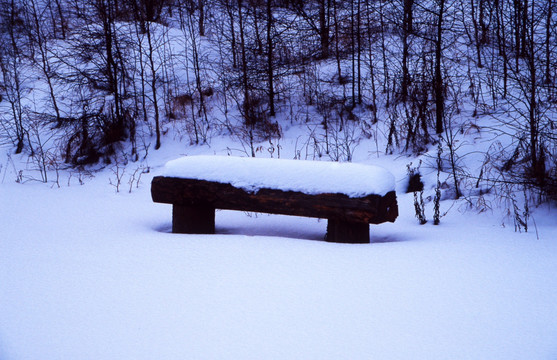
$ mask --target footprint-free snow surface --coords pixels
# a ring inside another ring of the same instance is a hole
[[[384,168],[376,166],[353,163],[345,163],[318,161],[312,161],[224,156],[205,156],[201,155],[184,157],[168,162],[165,167],[164,176],[204,180],[231,184],[236,187],[252,192],[265,188],[287,191],[297,191],[309,194],[334,193],[342,193],[352,197],[361,197],[373,194],[382,196],[395,189],[395,183],[394,176]]]
[[[452,209],[439,226],[419,226],[414,218],[412,194],[399,194],[400,215],[396,222],[371,227],[371,245],[337,244],[318,241],[324,235],[326,222],[315,219],[224,211],[216,212],[216,235],[180,235],[170,233],[171,221],[168,204],[153,204],[149,192],[150,175],[161,174],[157,169],[143,178],[139,187],[115,193],[108,180],[112,173],[101,173],[81,186],[76,181],[59,189],[38,183],[17,184],[6,180],[0,187],[0,360],[71,360],[298,359],[503,359],[548,360],[557,358],[557,234],[548,211],[537,209],[538,240],[534,231],[522,235],[498,224],[495,217]],[[443,202],[443,210],[452,204]]]

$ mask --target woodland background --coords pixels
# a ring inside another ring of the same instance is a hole
[[[140,161],[165,144],[165,137],[179,138],[190,144],[207,144],[216,136],[229,136],[249,156],[256,156],[264,142],[270,154],[280,156],[280,143],[284,128],[293,125],[306,127],[305,152],[298,151],[296,157],[351,162],[353,150],[362,138],[375,139],[377,153],[418,155],[434,148],[438,172],[448,175],[444,185],[451,188],[453,198],[494,191],[511,200],[509,208],[519,212],[515,198],[524,194],[525,204],[545,202],[557,196],[557,132],[556,125],[557,21],[554,0],[402,0],[396,1],[164,0],[0,0],[0,143],[27,155],[45,183],[50,172],[93,165]],[[463,159],[470,154],[459,152],[459,136],[477,133],[490,138],[488,147],[480,149],[480,162],[471,168]],[[419,173],[419,167],[408,166],[408,175]]]

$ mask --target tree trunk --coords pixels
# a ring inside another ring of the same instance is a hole
[[[546,23],[545,52],[545,58],[546,56],[545,63],[546,61],[545,68],[545,77],[544,82],[548,85],[552,83],[551,68],[551,51],[550,47],[551,41],[551,29],[555,26],[552,26],[553,6],[553,0],[547,0],[547,12]]]
[[[267,68],[268,84],[269,108],[269,114],[271,117],[275,116],[275,104],[274,100],[275,94],[274,88],[273,59],[273,46],[274,48],[272,32],[273,22],[273,17],[271,4],[271,0],[267,0],[267,48],[268,46],[267,60],[268,70]]]
[[[158,105],[157,86],[157,74],[153,55],[154,51],[153,44],[151,36],[150,22],[146,22],[146,31],[148,43],[149,50],[148,54],[149,62],[151,73],[151,88],[153,99],[152,99],[155,115],[155,126],[156,136],[155,151],[161,147],[161,141],[160,118]]]
[[[321,0],[318,2],[319,10],[319,31],[321,50],[321,58],[324,59],[328,58],[329,54],[329,25],[328,16],[329,0]]]
[[[444,126],[444,115],[445,111],[444,108],[445,102],[443,78],[441,67],[442,61],[442,40],[443,30],[442,26],[444,13],[445,0],[439,0],[439,11],[437,21],[437,37],[435,45],[435,74],[434,87],[436,110],[436,133],[439,134],[443,132]]]
[[[402,63],[402,71],[401,94],[400,92],[402,102],[406,102],[408,95],[408,90],[410,83],[410,79],[408,67],[409,49],[409,36],[413,29],[413,6],[414,0],[404,0],[403,16],[402,23],[402,40],[403,44]]]
[[[357,0],[357,6],[356,21],[357,29],[356,33],[357,39],[357,94],[358,92],[357,99],[357,103],[362,104],[361,76],[361,53],[362,49],[361,44],[361,5],[360,0]]]
[[[62,33],[62,39],[65,39],[66,37],[67,27],[67,23],[64,15],[62,9],[61,5],[60,0],[56,0],[55,2],[56,4],[58,15],[60,19],[60,26]]]
[[[242,89],[244,94],[243,113],[244,119],[247,125],[253,126],[253,119],[251,119],[249,115],[250,109],[250,100],[248,83],[247,62],[244,31],[243,14],[242,10],[243,6],[243,0],[238,0],[238,17],[239,21],[240,43],[240,52],[242,64]],[[252,154],[254,156],[253,151]]]
[[[201,37],[205,36],[205,11],[204,6],[205,6],[204,2],[206,1],[202,0],[198,0],[199,22],[198,20],[199,34]]]
[[[471,16],[473,26],[474,30],[474,44],[476,49],[477,59],[477,64],[478,68],[482,68],[483,67],[482,63],[481,54],[481,46],[482,44],[480,40],[480,31],[478,23],[478,21],[476,18],[476,11],[475,0],[470,0]]]
[[[35,26],[33,39],[36,43],[41,57],[40,67],[47,82],[48,87],[53,109],[55,112],[57,126],[59,126],[61,121],[61,117],[52,81],[52,73],[49,58],[47,53],[48,49],[47,41],[43,33],[43,24],[39,18],[39,14],[36,7],[35,0],[28,0],[31,7],[31,15]]]

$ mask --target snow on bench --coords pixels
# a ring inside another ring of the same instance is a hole
[[[172,231],[176,233],[215,233],[215,209],[238,210],[321,218],[328,219],[326,240],[334,242],[369,243],[369,225],[394,221],[399,214],[394,189],[395,183],[393,175],[383,168],[363,164],[294,160],[232,157],[228,156],[188,156],[167,163],[163,175],[155,177],[152,182],[151,192],[154,202],[173,204]]]

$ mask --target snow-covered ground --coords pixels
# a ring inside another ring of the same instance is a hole
[[[412,194],[404,194],[407,158],[391,156],[378,158],[364,151],[367,145],[361,144],[355,162],[381,165],[396,176],[400,216],[396,222],[371,227],[371,245],[336,244],[319,241],[325,235],[325,220],[225,211],[217,211],[217,235],[191,235],[171,234],[171,206],[152,202],[149,190],[151,177],[162,174],[164,162],[182,155],[226,153],[227,146],[215,140],[211,148],[174,146],[169,142],[149,158],[150,173],[143,174],[139,182],[127,184],[138,164],[127,164],[119,193],[115,193],[116,173],[123,170],[111,165],[79,184],[78,175],[61,172],[61,187],[37,182],[16,183],[19,158],[3,162],[0,178],[0,360],[71,359],[487,359],[556,359],[557,355],[557,231],[554,209],[544,206],[534,209],[535,228],[531,225],[528,233],[517,233],[497,209],[479,214],[475,211],[465,211],[463,202],[443,201],[441,226],[416,224]]]
[[[525,105],[523,84],[509,77],[509,103],[496,94],[496,59],[482,70],[471,61],[478,49],[466,33],[445,50],[448,88],[446,130],[442,135],[441,225],[432,226],[433,202],[437,180],[437,150],[434,137],[424,134],[403,134],[417,125],[413,108],[397,107],[393,86],[398,83],[402,44],[395,32],[382,35],[384,64],[379,64],[379,39],[370,41],[373,48],[363,56],[363,79],[384,83],[376,105],[368,84],[364,86],[364,103],[348,113],[346,74],[354,73],[354,56],[337,64],[331,57],[276,77],[277,115],[254,132],[247,128],[238,108],[244,99],[235,95],[234,76],[220,76],[233,67],[226,55],[228,46],[217,37],[218,26],[198,41],[194,30],[151,23],[155,50],[133,23],[117,23],[116,34],[130,53],[128,66],[134,89],[159,83],[157,89],[134,101],[160,96],[160,104],[148,99],[143,105],[147,122],[135,118],[136,163],[127,144],[116,144],[112,164],[98,164],[85,169],[65,169],[64,157],[80,164],[80,125],[75,122],[95,113],[110,115],[111,94],[99,84],[66,82],[65,78],[89,79],[80,72],[104,73],[101,51],[86,61],[73,52],[101,41],[90,31],[80,32],[81,19],[73,19],[75,31],[64,41],[50,41],[54,86],[66,126],[54,125],[50,91],[41,69],[29,64],[23,55],[11,60],[24,79],[18,89],[25,120],[26,154],[14,155],[16,126],[11,119],[17,112],[5,99],[0,105],[0,321],[0,360],[305,359],[484,359],[557,360],[557,227],[555,203],[523,208],[522,198],[535,202],[537,197],[507,183],[500,169],[522,146]],[[215,235],[171,234],[171,205],[154,203],[149,193],[152,176],[184,171],[180,162],[165,169],[164,164],[185,155],[253,155],[295,160],[285,168],[268,169],[270,162],[263,161],[257,174],[241,174],[238,163],[208,160],[196,176],[223,176],[223,166],[231,166],[226,176],[249,190],[276,181],[280,188],[316,192],[331,188],[355,196],[369,191],[382,194],[392,189],[390,175],[363,172],[359,164],[381,166],[394,175],[400,215],[396,222],[371,226],[371,244],[338,244],[324,242],[326,220],[218,210]],[[415,217],[414,195],[405,193],[409,172],[422,174],[427,223],[421,227]],[[312,172],[324,170],[319,182],[307,183],[301,161],[352,160],[355,166],[313,164]],[[162,149],[154,150],[154,105],[161,109]],[[200,92],[198,80],[214,95],[207,95],[205,124],[193,94]],[[550,124],[554,111],[549,100],[540,99],[542,123]],[[88,124],[92,142],[104,141],[97,127],[102,116]],[[296,36],[281,45],[290,59],[288,46],[303,47],[307,40]],[[516,233],[513,219],[527,220],[528,232]],[[466,199],[454,201],[457,180]],[[342,168],[343,177],[332,179],[329,169]],[[427,84],[426,74],[416,67],[417,80]],[[485,45],[486,60],[499,50]],[[192,52],[195,43],[201,64],[194,64]],[[139,105],[130,98],[124,101],[131,110]],[[549,135],[546,150],[555,152]],[[264,120],[268,110],[255,108]],[[471,20],[463,7],[463,24]],[[390,127],[400,127],[392,140]],[[491,189],[493,179],[503,180]],[[456,179],[449,174],[460,169]]]

